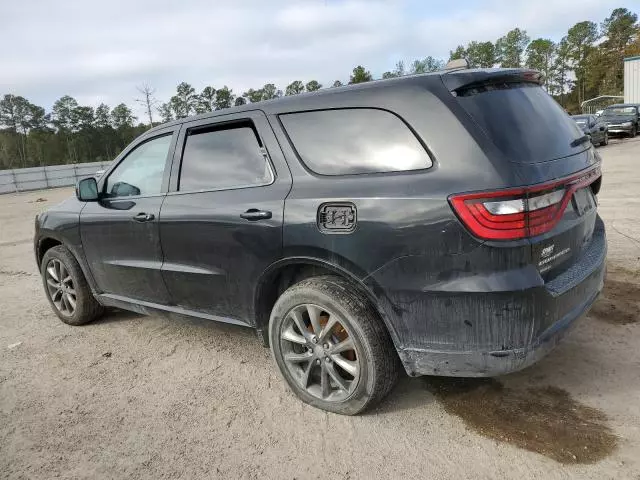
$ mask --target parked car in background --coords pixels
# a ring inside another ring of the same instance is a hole
[[[585,115],[573,115],[572,118],[577,124],[590,138],[592,144],[597,145],[607,145],[609,140],[607,123],[594,115],[587,114]]]
[[[391,392],[401,364],[409,375],[497,376],[525,368],[546,355],[592,305],[603,286],[607,244],[604,224],[597,212],[596,196],[601,184],[601,158],[583,133],[542,87],[539,72],[517,69],[473,70],[461,69],[362,83],[217,111],[160,125],[142,134],[116,158],[99,179],[89,177],[78,182],[76,196],[36,216],[34,248],[46,295],[54,312],[65,324],[80,325],[96,319],[108,305],[143,313],[162,312],[169,316],[189,316],[255,328],[292,391],[305,402],[332,412],[355,415]]]
[[[639,129],[640,117],[639,106],[636,104],[617,104],[608,107],[602,112],[601,119],[607,123],[608,127],[609,135],[624,135],[631,138],[635,137]]]

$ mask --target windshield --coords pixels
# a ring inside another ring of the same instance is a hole
[[[572,117],[577,124],[581,126],[585,126],[587,124],[588,120],[588,118],[586,117]]]
[[[457,100],[485,133],[510,161],[520,163],[535,163],[548,161],[578,153],[588,148],[588,144],[583,142],[575,142],[585,134],[552,97],[547,94],[538,84],[524,83],[477,84],[458,93]]]
[[[613,107],[605,109],[602,115],[605,116],[628,116],[636,114],[636,107],[631,106],[629,107]]]

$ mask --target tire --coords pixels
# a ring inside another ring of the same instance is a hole
[[[287,289],[277,301],[272,311],[269,324],[269,339],[274,360],[293,392],[305,403],[330,412],[346,415],[358,414],[382,399],[392,390],[399,373],[399,360],[391,339],[381,319],[365,297],[347,281],[335,276],[319,276],[306,279]],[[334,353],[350,341],[353,348]],[[312,314],[316,320],[316,327],[326,322],[321,328],[313,329]],[[323,380],[325,377],[330,393],[326,396]],[[299,328],[295,317],[302,321],[303,328]],[[328,329],[329,323],[334,321],[333,327]]]
[[[629,135],[630,138],[635,138],[635,137],[637,133],[637,126],[633,126],[633,127]]]
[[[60,245],[50,249],[44,254],[41,264],[41,275],[46,296],[54,312],[66,324],[77,326],[85,324],[99,317],[103,312],[103,308],[95,299],[80,267],[76,260],[66,247]],[[58,269],[58,265],[62,265],[63,270]],[[71,279],[65,282],[65,278]],[[75,297],[75,305],[72,304]]]
[[[605,146],[608,145],[609,141],[609,139],[608,132],[605,132],[603,140],[600,144],[601,146]]]

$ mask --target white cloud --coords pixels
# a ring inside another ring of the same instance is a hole
[[[0,33],[0,93],[17,93],[49,108],[55,99],[65,94],[73,95],[82,103],[96,105],[100,102],[133,104],[137,93],[134,87],[146,81],[156,88],[159,100],[168,99],[179,81],[187,81],[196,87],[229,85],[237,93],[271,82],[284,89],[290,81],[316,79],[327,85],[337,78],[346,81],[354,65],[362,64],[378,75],[392,67],[398,59],[408,60],[429,55],[445,58],[456,45],[473,40],[494,40],[515,26],[526,29],[531,37],[546,36],[559,39],[573,23],[587,19],[600,22],[614,7],[598,0],[568,0],[545,4],[523,1],[491,0],[483,2],[435,0],[431,1],[333,0],[234,0],[198,0],[179,2],[172,0],[132,0],[43,2],[35,0],[22,0],[17,2],[4,1],[0,7],[3,28]]]

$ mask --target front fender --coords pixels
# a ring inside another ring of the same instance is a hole
[[[75,208],[63,209],[59,208],[44,212],[37,217],[34,242],[35,252],[39,270],[42,258],[41,251],[41,246],[48,240],[53,240],[65,246],[71,253],[79,264],[88,283],[91,289],[94,294],[98,293],[96,284],[86,259],[82,244],[80,232],[80,214],[84,204],[79,205],[71,205]],[[61,205],[62,206],[73,200],[78,203],[75,199],[70,199]]]

